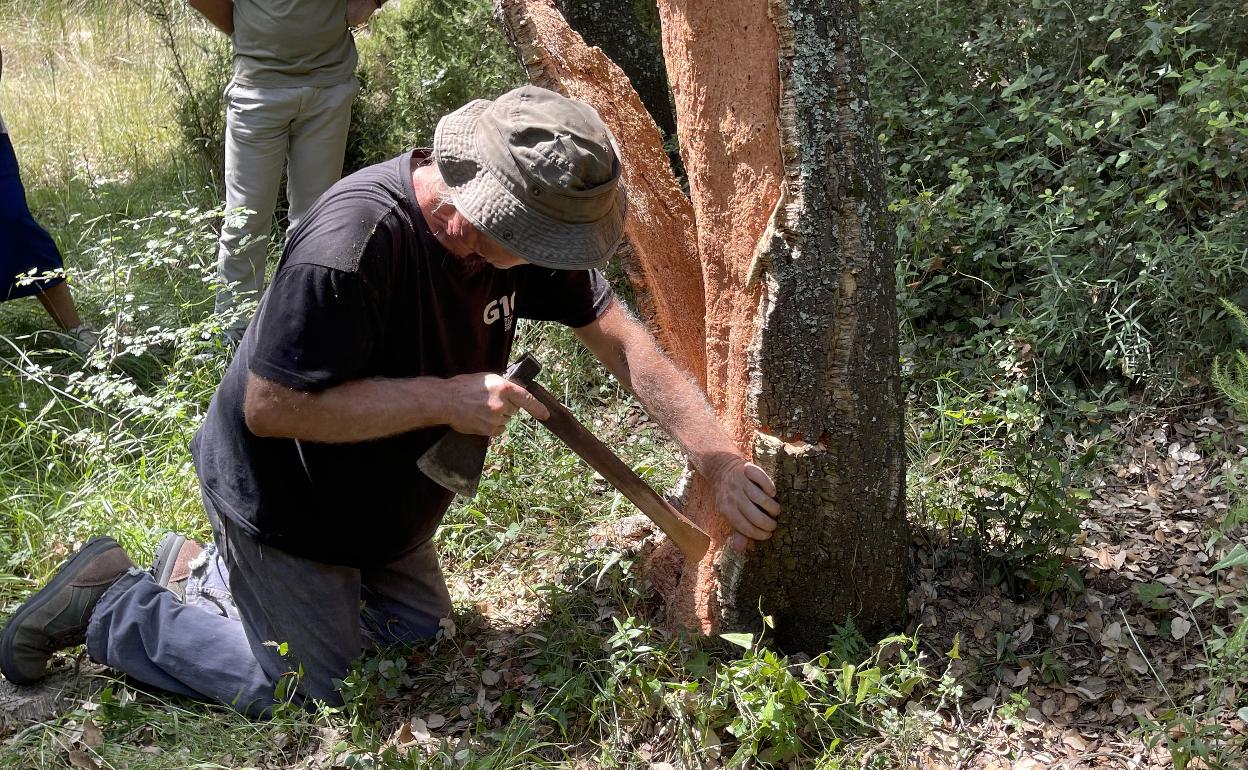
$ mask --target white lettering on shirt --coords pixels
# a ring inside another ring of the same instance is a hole
[[[490,325],[502,318],[504,325],[504,330],[510,330],[514,321],[515,291],[509,296],[504,296],[489,303],[485,308],[483,315],[483,320],[486,325]]]

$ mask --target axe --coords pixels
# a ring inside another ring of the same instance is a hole
[[[548,409],[550,416],[542,423],[656,524],[691,559],[699,559],[709,547],[709,536],[685,517],[652,489],[613,452],[578,421],[562,403],[533,379],[541,371],[541,365],[530,353],[526,353],[505,372],[506,379],[523,387]],[[419,469],[438,484],[465,497],[475,496],[489,441],[487,436],[465,435],[451,430],[435,443],[417,462]]]

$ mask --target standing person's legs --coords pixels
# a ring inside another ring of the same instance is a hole
[[[300,88],[254,88],[232,83],[226,89],[225,177],[227,224],[235,209],[251,210],[239,223],[222,226],[218,253],[218,279],[221,283],[216,298],[217,313],[236,309],[245,299],[257,299],[263,288],[269,240],[281,177],[288,150],[290,127],[298,112]],[[240,336],[250,318],[235,319],[230,330],[231,336]]]
[[[82,330],[83,324],[69,290],[62,277],[18,286],[17,275],[31,272],[48,273],[64,268],[62,256],[50,235],[34,218],[30,211],[13,146],[7,134],[0,134],[0,301],[34,294],[59,327],[66,330]]]
[[[341,176],[353,99],[358,90],[358,83],[354,77],[347,82],[333,87],[310,87],[300,89],[302,97],[299,115],[291,125],[287,193],[289,204],[289,230],[293,230],[312,203]]]
[[[81,327],[83,323],[66,283],[61,282],[37,295],[40,302],[51,317],[62,329],[69,330]]]

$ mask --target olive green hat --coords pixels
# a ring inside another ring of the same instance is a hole
[[[619,151],[615,139],[592,107],[554,92],[532,86],[519,87],[493,100],[476,100],[441,119],[435,132],[433,151],[438,170],[448,186],[456,208],[481,231],[533,264],[556,269],[581,269],[601,266],[609,260],[622,238],[627,202],[620,180]]]

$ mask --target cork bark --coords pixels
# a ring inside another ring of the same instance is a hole
[[[621,69],[597,48],[587,47],[580,35],[570,28],[551,0],[495,0],[496,11],[531,82],[593,105],[623,147],[622,180],[630,197],[625,229],[626,244],[619,254],[641,310],[666,353],[701,386],[705,386],[704,314],[705,304],[691,207],[675,180],[663,149],[661,134]]]
[[[633,242],[638,273],[691,248],[700,270],[698,292],[674,283],[650,281],[643,286],[658,329],[670,322],[663,313],[695,302],[704,310],[702,380],[712,405],[742,450],[774,476],[784,511],[776,536],[740,555],[724,547],[732,532],[713,508],[707,481],[693,474],[684,490],[684,512],[707,530],[716,546],[700,564],[687,564],[669,549],[652,558],[653,578],[667,598],[671,622],[706,633],[761,627],[761,612],[773,616],[780,645],[812,652],[823,648],[834,625],[852,616],[866,632],[887,630],[902,616],[907,536],[903,507],[904,460],[892,245],[879,152],[873,137],[855,2],[841,0],[660,0],[664,50],[678,118],[678,134],[690,190],[689,241]],[[622,106],[636,100],[613,73],[566,63],[603,57],[567,28],[547,0],[500,0],[502,15],[536,83],[551,84],[597,107],[615,131]],[[630,196],[640,191],[645,210],[680,209],[672,184],[652,179],[659,167],[646,165],[645,188],[635,192],[627,169],[643,167],[652,137],[619,130]]]
[[[577,31],[589,46],[599,46],[606,56],[623,70],[641,101],[664,135],[676,134],[676,121],[662,55],[656,43],[644,28],[633,3],[626,0],[606,3],[597,0],[556,0],[557,6],[571,28]]]

